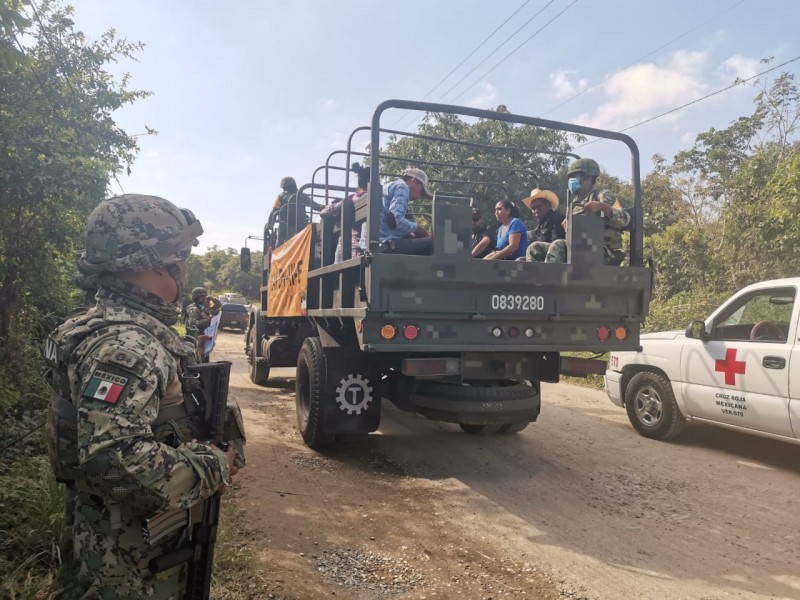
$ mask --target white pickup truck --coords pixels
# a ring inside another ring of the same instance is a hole
[[[612,403],[626,408],[630,422],[642,436],[657,439],[670,439],[682,433],[686,420],[693,420],[800,445],[800,306],[798,295],[800,277],[758,283],[740,290],[703,321],[694,321],[684,330],[640,335],[642,351],[611,352],[605,379],[605,389]]]

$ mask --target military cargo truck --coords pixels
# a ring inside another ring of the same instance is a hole
[[[344,150],[334,152],[298,191],[323,204],[347,198],[354,188],[348,167],[355,158],[371,168],[369,192],[354,202],[344,200],[334,218],[309,215],[289,221],[310,224],[279,239],[280,222],[289,210],[308,210],[312,202],[293,202],[274,212],[264,228],[261,303],[250,315],[246,343],[251,380],[266,385],[271,367],[296,366],[296,408],[299,429],[306,444],[315,449],[334,442],[339,434],[369,433],[379,428],[382,398],[424,418],[454,423],[470,434],[518,433],[540,414],[540,382],[557,382],[561,374],[604,373],[605,362],[563,356],[564,353],[638,349],[639,332],[649,307],[652,273],[643,261],[638,148],[632,139],[623,134],[507,113],[429,103],[389,100],[376,107],[370,125],[354,130]],[[595,137],[621,144],[631,160],[632,216],[625,263],[617,267],[603,264],[603,220],[592,216],[568,216],[568,262],[564,264],[472,259],[470,252],[472,206],[478,193],[518,200],[537,184],[537,177],[525,164],[509,167],[508,155],[522,158],[544,153],[566,162],[579,155],[545,148],[516,148],[395,130],[382,124],[401,110],[518,127]],[[393,180],[402,165],[426,169],[436,193],[415,218],[424,219],[431,232],[431,247],[425,256],[385,252],[379,238],[383,183]],[[475,152],[465,160],[448,161],[454,154],[444,151],[441,161],[386,153],[387,135],[390,141],[407,136],[441,148],[468,146]],[[351,230],[364,229],[363,255],[354,251]],[[513,190],[503,179],[510,171],[528,187]],[[369,138],[360,153],[354,141],[362,133]],[[250,269],[249,249],[242,248],[242,267]],[[341,243],[341,262],[335,261],[337,243]]]

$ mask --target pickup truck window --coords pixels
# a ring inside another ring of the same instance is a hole
[[[759,290],[740,298],[731,304],[716,318],[711,337],[716,340],[786,342],[794,304],[795,292],[794,288],[780,288]]]

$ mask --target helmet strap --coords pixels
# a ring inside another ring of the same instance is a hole
[[[171,303],[179,302],[183,298],[184,292],[184,288],[183,279],[180,268],[175,264],[170,264],[163,267],[175,281],[177,289],[177,296]]]

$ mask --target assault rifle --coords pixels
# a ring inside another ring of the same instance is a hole
[[[204,600],[209,599],[214,550],[220,511],[220,497],[215,494],[203,502],[200,520],[193,524],[191,539],[186,545],[174,551],[151,560],[148,566],[151,572],[156,573],[172,568],[183,563],[188,563],[187,583],[185,596],[186,600]],[[231,362],[221,361],[189,366],[181,378],[184,390],[185,403],[188,413],[205,424],[207,441],[227,452],[228,445],[224,438],[227,399]],[[175,518],[174,513],[165,513],[145,522],[143,532],[152,541],[156,541],[168,533],[188,524],[185,519]],[[188,511],[180,511],[184,516]]]

